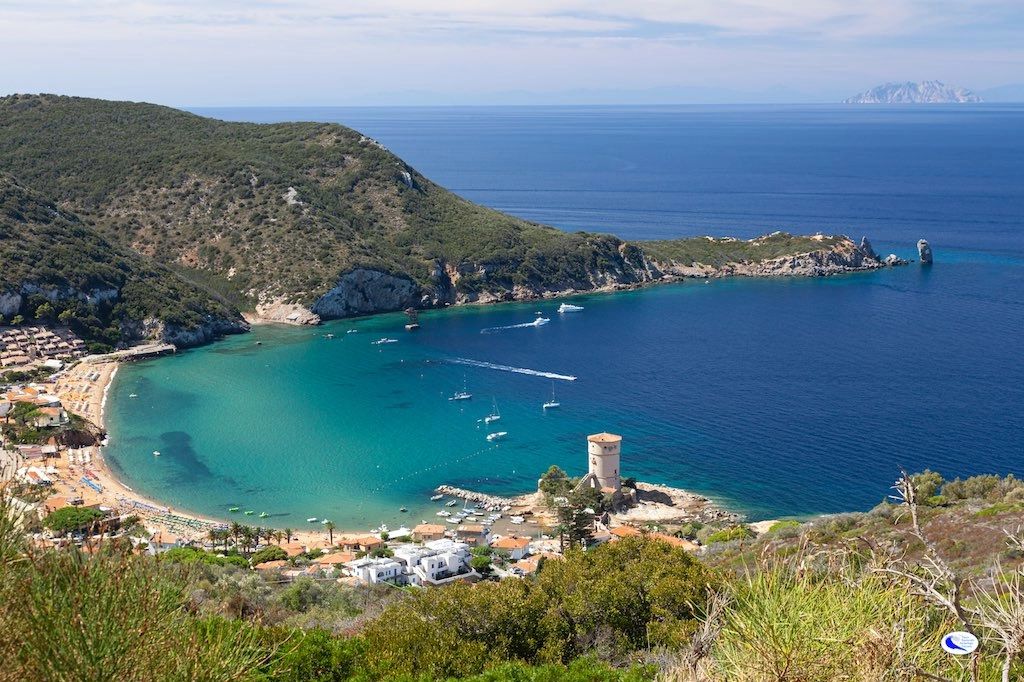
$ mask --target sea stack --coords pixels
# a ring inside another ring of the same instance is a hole
[[[922,264],[933,264],[933,256],[931,248],[927,240],[923,239],[920,239],[917,244],[918,251],[920,260]]]

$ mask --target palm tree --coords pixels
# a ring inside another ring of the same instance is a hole
[[[280,530],[275,530],[273,533],[273,538],[277,541],[278,545],[280,545],[285,534]]]
[[[242,535],[246,551],[252,543],[254,534],[253,528],[246,526],[242,526]]]
[[[291,542],[292,530],[291,528],[286,528],[284,532],[285,534],[285,538],[286,542],[290,543]]]
[[[333,531],[335,527],[332,521],[328,521],[324,526],[329,532],[330,544],[333,545]]]
[[[211,527],[208,532],[208,537],[212,545],[215,549],[218,539],[220,538],[220,533],[217,528]]]
[[[242,532],[242,526],[237,522],[232,522],[229,529],[229,533],[234,539],[234,543],[236,550],[238,546],[238,539]]]

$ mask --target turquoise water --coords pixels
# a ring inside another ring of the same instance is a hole
[[[501,494],[527,492],[551,463],[583,474],[587,434],[608,430],[623,436],[623,474],[703,492],[754,519],[867,509],[883,498],[902,468],[937,470],[948,478],[991,472],[1024,474],[1024,367],[1019,360],[1024,318],[1024,117],[1021,108],[733,109],[329,110],[317,119],[350,121],[408,158],[419,170],[474,199],[567,229],[586,229],[637,238],[706,233],[690,224],[706,221],[713,233],[752,236],[776,229],[867,234],[880,252],[914,258],[917,238],[930,238],[938,262],[822,280],[739,280],[688,283],[577,299],[584,312],[559,316],[554,302],[424,312],[420,332],[406,333],[403,316],[391,315],[306,329],[263,327],[208,347],[121,368],[106,409],[112,437],[107,459],[133,489],[178,508],[226,519],[229,506],[268,513],[267,525],[301,527],[307,517],[330,518],[342,529],[433,519],[432,489],[442,482]],[[239,119],[310,119],[306,112],[234,111]],[[481,424],[494,399],[503,418],[488,428]],[[489,444],[484,436],[495,429],[508,431],[507,440]],[[465,385],[473,401],[446,400]],[[562,408],[543,412],[553,388]],[[523,328],[539,311],[552,322]],[[384,335],[398,342],[372,345]]]

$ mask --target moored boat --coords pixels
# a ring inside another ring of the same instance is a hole
[[[567,303],[562,303],[558,308],[557,312],[562,313],[583,311],[584,307]]]

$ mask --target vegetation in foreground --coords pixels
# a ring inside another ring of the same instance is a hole
[[[642,536],[544,561],[536,577],[412,591],[381,585],[358,588],[309,579],[280,583],[238,566],[140,558],[111,542],[92,552],[32,549],[13,524],[7,503],[0,517],[0,625],[8,635],[0,640],[0,680],[537,680],[795,681],[870,680],[1012,680],[1023,674],[1024,596],[1020,563],[1024,548],[1018,533],[1023,485],[1012,477],[986,476],[948,482],[930,472],[898,481],[895,500],[865,514],[824,518],[809,524],[783,523],[759,538],[715,542],[707,560],[698,560],[665,543]],[[974,632],[982,642],[977,654],[955,658],[941,650],[942,636],[956,629]],[[1003,541],[994,543],[988,532],[999,532]]]

